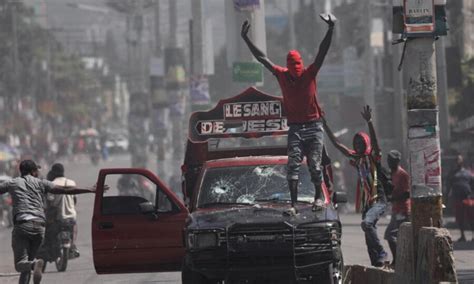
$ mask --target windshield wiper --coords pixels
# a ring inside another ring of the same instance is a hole
[[[255,202],[270,202],[287,203],[291,201],[292,200],[286,199],[281,199],[278,197],[274,197],[276,198],[260,199],[256,199]]]
[[[221,205],[230,206],[245,206],[254,205],[253,203],[249,203],[233,202],[212,202],[208,203],[205,203],[198,206],[200,208],[204,208]]]
[[[271,198],[267,198],[269,199],[256,199],[255,202],[267,202],[284,203],[288,203],[292,201],[289,199]],[[299,200],[296,202],[301,203],[311,203],[313,202],[303,200]]]

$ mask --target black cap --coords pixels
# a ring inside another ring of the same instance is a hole
[[[392,150],[388,153],[388,157],[392,159],[400,161],[401,159],[401,153],[397,150]]]
[[[22,176],[30,174],[35,171],[41,168],[41,167],[36,164],[33,160],[24,160],[20,162],[19,169]]]

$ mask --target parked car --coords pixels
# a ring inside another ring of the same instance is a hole
[[[128,151],[129,145],[129,141],[127,136],[123,134],[111,134],[107,139],[105,143],[105,145],[109,150],[111,152],[124,152]]]
[[[344,193],[331,193],[327,174],[323,188],[325,207],[321,211],[313,212],[311,203],[314,197],[314,188],[305,164],[302,168],[298,202],[299,215],[287,216],[283,213],[290,207],[290,199],[286,177],[286,140],[287,128],[281,98],[264,94],[253,87],[236,97],[221,101],[211,111],[194,113],[190,118],[188,139],[182,171],[182,187],[184,199],[183,201],[155,175],[146,169],[102,169],[99,174],[92,223],[93,255],[96,273],[123,273],[169,271],[181,270],[183,283],[241,283],[275,281],[282,283],[342,283],[343,258],[341,248],[341,225],[336,208],[338,203],[346,201]],[[120,195],[117,187],[118,181],[125,175],[138,175],[146,178],[156,188],[156,194],[149,199],[140,193],[132,195]],[[236,117],[240,112],[232,109],[250,110],[249,116]],[[104,185],[109,185],[110,190],[104,191]]]

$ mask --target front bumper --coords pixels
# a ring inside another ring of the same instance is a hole
[[[256,275],[268,275],[272,278],[280,278],[291,275],[299,279],[309,275],[316,275],[326,270],[329,264],[339,262],[342,258],[340,247],[340,229],[337,234],[337,240],[334,240],[334,230],[325,227],[309,228],[296,228],[286,223],[271,224],[235,225],[219,235],[219,243],[217,247],[200,250],[191,250],[187,252],[186,263],[191,269],[209,278],[218,279],[252,278]]]

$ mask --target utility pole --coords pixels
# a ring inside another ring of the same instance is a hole
[[[440,164],[440,151],[437,102],[436,103],[437,81],[434,38],[415,38],[410,40],[407,45],[405,63],[405,70],[409,84],[407,92],[408,106],[408,145],[410,156],[410,173],[412,184],[412,218],[414,237],[414,247],[417,248],[418,238],[418,233],[421,227],[440,226],[442,215],[442,200]]]
[[[442,217],[441,158],[438,121],[437,88],[437,76],[435,46],[434,4],[433,0],[404,0],[404,34],[407,38],[406,45],[406,56],[404,62],[404,70],[408,80],[407,101],[408,145],[410,164],[412,212],[411,218],[413,229],[413,240],[415,271],[418,279],[418,257],[422,258],[425,256],[417,256],[417,250],[424,244],[419,241],[421,227],[441,227]],[[417,21],[416,26],[412,23],[419,19],[424,21]],[[420,10],[422,14],[420,19]]]
[[[289,50],[294,49],[296,49],[296,37],[295,32],[294,13],[293,5],[294,1],[289,0],[291,1],[287,1],[288,17],[288,21],[289,21],[288,25],[289,29]]]
[[[448,230],[442,228],[442,196],[440,134],[438,123],[438,109],[437,94],[438,90],[437,75],[437,66],[435,50],[435,38],[446,34],[442,24],[436,20],[441,20],[441,15],[436,15],[435,11],[442,11],[446,7],[442,0],[399,0],[394,2],[394,33],[402,33],[402,39],[398,42],[404,42],[405,56],[403,63],[403,67],[407,81],[407,109],[408,145],[411,185],[411,225],[402,225],[399,235],[400,242],[397,251],[397,257],[395,269],[395,282],[400,283],[439,283],[444,281],[451,283],[458,283],[453,258],[451,237]]]
[[[156,0],[154,4],[154,32],[155,36],[154,57],[151,64],[155,64],[158,66],[153,66],[150,76],[150,88],[152,107],[151,116],[152,130],[155,138],[154,142],[156,147],[157,157],[157,164],[165,158],[166,149],[168,145],[168,136],[167,126],[169,111],[166,98],[164,82],[164,62],[163,58],[162,41],[160,26],[160,0]]]
[[[11,2],[12,29],[13,42],[12,45],[14,76],[14,94],[10,98],[8,106],[11,110],[16,110],[15,101],[19,97],[20,93],[19,74],[19,63],[18,38],[18,28],[17,26],[18,22],[17,17],[17,2]]]
[[[441,146],[441,148],[445,151],[449,149],[450,139],[449,111],[448,102],[448,94],[447,71],[446,61],[445,42],[445,37],[440,37],[436,42],[436,61],[437,65],[438,85],[438,93],[439,115]]]
[[[174,158],[180,160],[184,152],[184,147],[187,127],[184,127],[188,111],[188,93],[185,66],[184,49],[178,45],[178,16],[177,1],[173,0],[169,0],[169,45],[165,51],[165,76],[167,97],[168,97],[170,104],[170,115],[172,122],[172,142],[174,153]]]
[[[364,76],[363,80],[364,90],[364,95],[365,103],[372,106],[375,106],[375,93],[374,56],[370,40],[371,36],[372,28],[372,5],[370,0],[363,0],[361,4],[363,19],[365,19],[366,23],[364,26],[365,30],[363,32],[366,39],[365,41],[364,54],[363,56],[365,64],[364,67]]]

